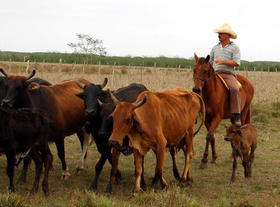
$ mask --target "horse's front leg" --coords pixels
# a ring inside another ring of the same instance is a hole
[[[218,115],[214,117],[206,117],[205,124],[206,127],[208,132],[207,131],[206,142],[205,151],[203,157],[203,158],[201,161],[201,167],[202,169],[207,167],[207,165],[208,159],[207,161],[208,153],[209,143],[211,144],[212,154],[212,159],[211,163],[216,163],[217,156],[216,152],[215,143],[215,139],[214,134],[215,130],[221,121],[220,115],[219,117]]]

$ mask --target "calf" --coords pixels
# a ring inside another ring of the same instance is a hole
[[[245,178],[247,178],[251,177],[252,169],[252,165],[254,158],[254,152],[257,146],[257,132],[254,126],[250,124],[246,124],[241,127],[237,127],[233,125],[226,127],[226,132],[225,141],[230,141],[232,146],[233,166],[232,173],[231,182],[235,182],[236,174],[237,161],[237,157],[240,156],[244,170],[244,174]]]
[[[9,189],[12,193],[15,190],[13,178],[14,178],[14,168],[16,164],[16,155],[19,154],[23,155],[24,158],[28,153],[33,160],[34,160],[36,168],[36,173],[34,182],[33,187],[31,193],[37,193],[39,184],[40,178],[44,162],[45,171],[44,174],[44,179],[42,185],[43,190],[46,195],[50,194],[49,193],[48,180],[48,176],[49,170],[52,164],[52,155],[50,151],[47,143],[48,139],[48,129],[49,124],[45,116],[39,111],[35,109],[25,108],[14,110],[4,110],[1,107],[0,114],[0,122],[1,126],[0,131],[0,153],[5,153],[7,158],[7,166],[6,170],[10,181]]]

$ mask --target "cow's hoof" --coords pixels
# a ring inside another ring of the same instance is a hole
[[[216,160],[211,160],[211,164],[216,164]]]
[[[68,171],[66,171],[62,173],[61,179],[64,180],[68,180],[71,175]]]
[[[201,162],[200,169],[204,169],[207,168],[207,162]]]
[[[16,183],[20,185],[22,185],[26,183],[26,179],[20,177],[17,181]]]
[[[76,170],[76,174],[80,174],[84,171],[87,170],[83,167],[77,167]]]

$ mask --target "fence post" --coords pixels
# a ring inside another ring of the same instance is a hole
[[[26,70],[25,72],[28,73],[29,71],[30,61],[28,59],[27,63]]]
[[[43,80],[43,73],[45,60],[44,59],[41,67],[41,77]]]
[[[98,75],[100,80],[100,78],[101,70],[100,72],[101,68],[101,61],[99,61],[98,64]]]
[[[11,59],[9,59],[9,73],[11,73]]]
[[[62,71],[62,59],[60,57],[59,62],[59,73],[63,72]]]

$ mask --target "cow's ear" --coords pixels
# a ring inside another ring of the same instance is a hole
[[[134,116],[132,117],[133,121],[133,127],[141,136],[143,133],[143,131],[136,117]]]
[[[75,94],[76,96],[82,99],[83,99],[85,98],[85,94],[82,92],[80,93]]]
[[[32,90],[40,88],[40,84],[39,84],[35,82],[32,82],[27,85],[28,90]]]

